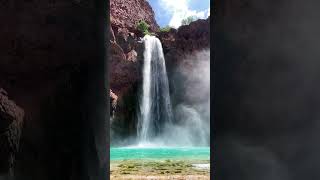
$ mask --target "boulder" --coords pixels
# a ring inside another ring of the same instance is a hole
[[[110,94],[109,92],[110,100],[110,106],[111,104],[110,108],[111,107],[110,115],[113,116],[115,112],[117,105],[118,97],[110,88]]]
[[[131,50],[129,53],[128,52],[126,56],[128,61],[136,62],[137,60],[137,52],[135,50]]]

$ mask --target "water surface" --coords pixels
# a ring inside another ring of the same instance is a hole
[[[136,159],[143,160],[157,160],[161,159],[180,160],[190,160],[194,159],[199,160],[210,160],[210,148],[208,147],[112,147],[110,150],[110,159],[113,160],[132,160]]]

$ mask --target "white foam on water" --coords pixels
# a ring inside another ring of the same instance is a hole
[[[204,164],[192,164],[192,166],[196,169],[202,169],[209,170],[210,168],[210,164],[208,163]]]

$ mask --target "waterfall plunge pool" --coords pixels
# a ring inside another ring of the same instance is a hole
[[[112,147],[110,150],[110,159],[111,161],[116,160],[164,160],[168,159],[173,160],[210,160],[210,147],[140,147],[134,146],[136,147]]]
[[[210,180],[210,147],[144,147],[134,146],[136,147],[112,147],[110,150],[110,165],[111,179],[149,179],[197,179]]]

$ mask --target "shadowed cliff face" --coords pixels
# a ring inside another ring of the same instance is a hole
[[[14,173],[15,157],[19,149],[20,138],[24,117],[24,111],[20,107],[16,105],[14,101],[8,98],[8,94],[5,90],[0,88],[0,148],[0,174],[5,174],[9,172],[9,176],[13,177]]]
[[[105,94],[104,79],[104,45],[103,26],[107,22],[102,18],[105,10],[101,1],[71,1],[59,0],[57,1],[5,1],[1,2],[0,10],[1,14],[0,19],[3,25],[0,29],[0,87],[6,90],[10,96],[24,111],[24,125],[20,142],[20,150],[16,157],[15,176],[19,179],[87,179],[91,176],[106,178],[106,141],[107,135],[105,125],[105,112],[108,112]]]
[[[259,179],[318,179],[320,175],[318,169],[320,161],[319,151],[320,147],[317,142],[320,128],[318,121],[320,117],[319,110],[320,101],[319,90],[320,75],[318,71],[320,53],[318,49],[320,40],[318,34],[320,27],[317,19],[320,15],[318,8],[320,3],[308,1],[287,1],[283,0],[274,2],[264,0],[228,1],[216,1],[215,44],[216,51],[214,108],[215,122],[215,160],[217,169],[216,174],[217,179],[231,180],[236,179],[250,180]]]

